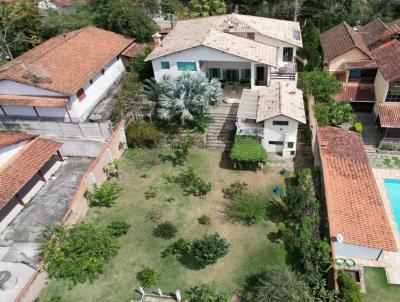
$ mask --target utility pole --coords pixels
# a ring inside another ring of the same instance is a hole
[[[297,20],[299,5],[299,1],[297,0],[295,0],[295,7],[294,18],[295,23]]]

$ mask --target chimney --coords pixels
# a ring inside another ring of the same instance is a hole
[[[156,47],[161,46],[162,46],[161,35],[161,34],[157,32],[158,33],[156,33],[152,36]]]

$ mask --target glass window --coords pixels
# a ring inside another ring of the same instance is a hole
[[[247,34],[247,38],[253,40],[255,40],[255,33],[253,32],[248,32]]]
[[[170,63],[166,61],[162,61],[161,64],[161,68],[164,69],[170,69]]]
[[[286,62],[291,62],[293,59],[293,48],[288,47],[284,47],[283,50],[283,61]]]
[[[220,78],[221,73],[219,68],[209,68],[208,72],[209,78]]]
[[[195,71],[197,70],[196,63],[194,62],[177,62],[177,67],[179,71]]]
[[[244,80],[249,80],[251,76],[251,69],[241,69],[241,79]]]
[[[288,148],[293,148],[294,146],[294,142],[288,142],[287,145]]]
[[[273,121],[273,125],[287,125],[290,123],[287,121]]]
[[[269,144],[272,145],[284,145],[284,142],[282,141],[269,141]]]
[[[400,102],[400,81],[396,81],[390,84],[386,98],[386,101],[391,102]]]
[[[226,80],[228,82],[235,83],[239,81],[239,70],[233,69],[228,69],[224,71],[224,80]]]

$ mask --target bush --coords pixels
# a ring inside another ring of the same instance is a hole
[[[255,166],[259,163],[265,164],[267,160],[267,152],[260,143],[256,140],[250,137],[246,137],[236,136],[232,149],[230,153],[230,159],[235,163],[243,164],[248,165]]]
[[[218,293],[217,287],[216,287],[215,283],[210,283],[208,284],[203,284],[190,289],[188,293],[189,297],[189,302],[227,302],[228,300],[228,295]]]
[[[331,125],[330,124],[329,116],[329,112],[328,108],[325,103],[315,103],[313,107],[315,115],[315,117],[317,121],[319,126],[323,127]]]
[[[133,71],[138,74],[140,80],[142,81],[149,78],[153,77],[154,75],[152,66],[151,61],[146,62],[144,61],[147,56],[152,52],[153,48],[153,47],[149,46],[145,46],[143,52],[138,53],[132,58],[130,63],[131,65],[132,71]]]
[[[107,263],[116,255],[119,248],[119,244],[116,238],[110,234],[109,230],[92,224],[81,223],[71,227],[60,227],[58,226],[54,228],[54,237],[47,243],[41,245],[41,256],[44,262],[45,268],[50,278],[54,278],[58,280],[70,280],[74,285],[79,282],[84,283],[87,279],[91,282],[99,276],[103,271]]]
[[[149,287],[156,285],[160,278],[159,279],[159,274],[153,269],[149,267],[145,267],[143,270],[137,273],[137,279],[140,283],[143,286],[148,288]]]
[[[340,288],[340,292],[339,296],[344,300],[342,301],[351,302],[360,302],[362,301],[361,297],[360,288],[359,284],[355,283],[357,282],[347,274],[344,272],[339,272],[338,279],[339,286]]]
[[[112,221],[111,224],[107,226],[107,228],[110,233],[113,237],[119,237],[123,235],[127,234],[128,231],[131,225],[123,221],[117,220],[116,221]]]
[[[395,145],[390,143],[382,143],[379,148],[379,149],[387,151],[392,151],[397,149]]]
[[[211,117],[203,115],[198,115],[200,116],[195,116],[191,123],[190,123],[194,130],[201,133],[205,133],[206,130],[209,125],[213,120]]]
[[[206,215],[202,215],[202,216],[198,218],[198,222],[203,225],[210,225],[210,217]]]
[[[354,125],[354,130],[358,133],[362,133],[363,131],[363,126],[361,122],[356,122]]]
[[[145,122],[141,121],[133,121],[135,122],[130,122],[126,128],[126,132],[127,142],[129,147],[154,147],[160,144],[163,137],[162,133],[158,130],[150,123]]]
[[[174,155],[173,160],[174,164],[176,164],[183,165],[184,163],[187,159],[189,152],[191,148],[195,143],[193,137],[189,136],[184,136],[186,137],[181,137],[177,139],[172,140],[170,143],[170,147]]]
[[[232,219],[240,221],[246,224],[252,224],[257,223],[261,221],[265,218],[266,212],[266,200],[261,196],[253,195],[249,193],[242,193],[236,199],[232,201],[231,205],[229,207],[229,215]]]
[[[222,238],[216,233],[212,235],[207,235],[200,239],[197,239],[192,242],[189,253],[191,259],[192,259],[202,268],[212,264],[215,264],[219,258],[224,257],[229,251],[229,245],[226,240]]]
[[[85,193],[85,196],[89,202],[89,205],[93,207],[111,207],[114,202],[119,196],[122,189],[116,182],[107,181],[99,186],[96,184],[93,185],[93,190],[91,191],[87,189]]]
[[[174,178],[175,182],[178,183],[187,194],[192,194],[196,196],[202,196],[208,193],[211,189],[211,183],[206,183],[198,174],[192,167],[188,167],[186,170],[182,171],[179,175]]]
[[[158,223],[159,222],[162,220],[162,215],[159,209],[155,208],[153,208],[147,213],[147,217],[150,221]]]
[[[113,161],[105,166],[104,166],[103,170],[106,174],[108,180],[109,179],[113,177],[119,178],[120,176],[119,169],[120,165],[120,161],[116,160],[113,160]]]
[[[177,232],[177,228],[170,222],[165,222],[158,225],[157,226],[153,231],[153,235],[156,237],[159,237],[165,239],[171,239],[175,237]]]
[[[354,123],[355,119],[352,108],[350,104],[345,102],[331,101],[330,102],[320,103],[316,103],[314,106],[314,110],[318,124],[322,127],[330,125],[339,125],[347,123]]]
[[[303,72],[300,74],[298,84],[299,88],[303,90],[304,95],[311,95],[315,97],[316,102],[325,102],[332,101],[334,96],[340,91],[341,87],[340,81],[334,76],[325,71],[319,70],[315,70],[310,72]]]
[[[233,183],[231,183],[229,187],[222,190],[224,194],[224,198],[231,199],[229,200],[234,200],[236,199],[248,190],[248,184],[244,182],[241,182],[237,181]]]
[[[184,238],[180,238],[175,242],[167,247],[161,254],[161,255],[163,258],[168,256],[170,255],[174,255],[180,257],[188,252],[190,248],[191,243],[185,239]]]
[[[154,198],[157,196],[157,192],[155,187],[153,186],[149,186],[144,193],[145,199],[149,199]]]

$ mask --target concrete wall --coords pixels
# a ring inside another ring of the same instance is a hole
[[[375,91],[375,95],[377,102],[384,102],[386,98],[387,93],[389,88],[389,84],[384,78],[381,72],[378,70],[375,78],[374,85]]]
[[[0,149],[0,167],[4,164],[17,152],[21,149],[23,145],[24,145],[29,141],[25,141],[5,147]]]
[[[345,53],[336,57],[329,61],[327,65],[329,73],[330,72],[336,72],[341,71],[341,72],[345,71],[344,64],[349,61],[365,59],[370,59],[370,58],[357,48],[353,48]]]
[[[375,260],[380,256],[381,250],[379,249],[365,247],[357,245],[350,244],[344,243],[334,242],[335,258],[357,258]]]
[[[10,80],[4,80],[0,81],[0,94],[6,94],[27,95],[36,95],[57,96],[62,96],[65,95],[54,91],[48,90],[41,88],[39,88],[25,84]]]
[[[290,155],[290,151],[296,151],[297,138],[298,122],[290,118],[283,115],[280,115],[264,121],[264,130],[262,144],[268,152],[284,152],[285,157],[292,157],[295,155]],[[273,125],[273,121],[288,121],[289,125]],[[285,145],[277,145],[269,144],[269,141],[283,141]],[[288,149],[287,142],[294,142],[293,148]]]

